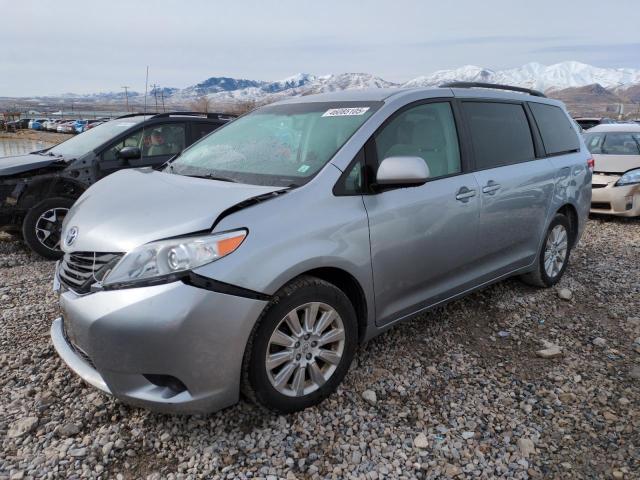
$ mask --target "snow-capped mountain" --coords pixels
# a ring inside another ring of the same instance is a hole
[[[261,100],[266,98],[329,92],[339,90],[359,88],[377,88],[394,87],[399,85],[365,73],[348,73],[332,75],[317,76],[305,73],[301,73],[281,80],[272,82],[260,81],[238,80],[238,88],[221,88],[221,83],[218,78],[214,77],[194,86],[188,87],[176,93],[172,100],[182,101],[199,97],[205,95],[213,101],[246,100]],[[232,85],[231,79],[223,78],[225,87]]]
[[[623,99],[637,98],[640,87],[640,70],[625,68],[601,68],[574,61],[568,61],[547,66],[539,63],[529,63],[520,67],[501,70],[493,70],[479,66],[469,65],[449,70],[440,70],[424,76],[420,76],[401,84],[391,82],[367,73],[349,73],[322,75],[300,73],[278,81],[269,81],[220,77],[213,77],[182,89],[164,87],[161,91],[166,103],[183,106],[198,98],[205,96],[214,102],[250,101],[259,103],[273,101],[286,96],[296,96],[350,89],[400,87],[404,88],[421,87],[436,87],[448,82],[461,81],[496,83],[527,87],[552,93],[567,89],[583,88],[592,85],[598,85]],[[124,91],[82,95],[66,94],[61,97],[91,101],[116,103],[124,100]],[[145,94],[129,91],[129,102],[141,102]],[[593,88],[579,95],[590,94],[604,98],[602,92],[598,93]]]
[[[309,74],[299,74],[280,81],[270,82],[241,80],[236,85],[227,78],[223,78],[226,89],[219,88],[220,82],[215,77],[195,86],[176,92],[175,99],[183,100],[206,94],[212,101],[237,100],[249,100],[254,101],[273,100],[283,96],[319,93],[348,89],[400,87],[406,88],[419,87],[436,87],[448,82],[461,81],[496,83],[520,86],[545,91],[580,87],[597,84],[607,89],[625,89],[640,83],[640,70],[624,68],[601,68],[573,61],[569,61],[547,66],[539,63],[529,63],[520,67],[503,70],[493,70],[483,67],[470,65],[450,70],[440,70],[428,75],[417,77],[400,85],[366,73],[348,73],[317,76]],[[203,89],[199,87],[204,84],[216,87]]]
[[[542,91],[563,89],[598,84],[607,89],[629,86],[640,83],[640,70],[624,68],[601,68],[574,61],[568,61],[548,66],[535,62],[526,64],[521,67],[497,71],[475,66],[466,66],[452,70],[441,70],[427,76],[419,77],[403,84],[404,87],[431,87],[455,80],[460,81],[472,81],[505,84],[537,89]]]
[[[485,68],[471,65],[467,65],[453,70],[440,70],[426,76],[420,76],[402,84],[403,88],[426,87],[436,87],[448,82],[457,81],[480,82],[492,82],[496,72]]]

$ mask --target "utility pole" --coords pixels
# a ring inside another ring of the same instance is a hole
[[[131,87],[127,86],[123,86],[120,88],[124,89],[125,93],[126,105],[126,111],[129,112],[128,95],[128,89]]]
[[[167,111],[165,109],[164,97],[164,93],[161,89],[161,97],[162,103],[163,113]]]
[[[151,85],[151,87],[152,87],[155,100],[155,112],[158,112],[158,101],[157,96],[158,90],[159,85],[155,84]]]

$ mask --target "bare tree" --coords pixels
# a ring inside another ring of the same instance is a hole
[[[237,115],[241,115],[249,112],[257,108],[256,100],[246,100],[244,101],[239,101],[234,103],[231,108],[231,112]]]
[[[191,110],[195,112],[199,112],[207,114],[210,110],[211,104],[211,99],[204,95],[195,99],[188,105]]]

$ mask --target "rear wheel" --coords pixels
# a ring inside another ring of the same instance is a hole
[[[23,237],[25,242],[33,251],[46,258],[51,259],[58,259],[62,257],[63,253],[61,249],[61,237],[62,223],[69,210],[73,204],[74,200],[62,197],[57,197],[44,200],[30,209],[24,219],[22,229]]]
[[[540,251],[535,270],[522,276],[522,280],[531,285],[542,287],[550,287],[559,282],[567,266],[571,247],[571,229],[569,220],[564,214],[556,214],[550,224]]]
[[[319,403],[335,390],[344,377],[354,356],[357,343],[357,323],[354,309],[346,295],[334,285],[314,277],[302,277],[280,290],[265,310],[254,330],[246,350],[243,365],[243,391],[252,401],[274,411],[285,413],[301,410]]]

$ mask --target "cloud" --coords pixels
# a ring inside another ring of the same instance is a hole
[[[488,35],[486,36],[479,36],[459,37],[433,41],[414,43],[413,46],[434,47],[446,47],[460,45],[497,44],[526,44],[542,42],[546,43],[569,39],[574,37],[567,36],[531,35]]]

